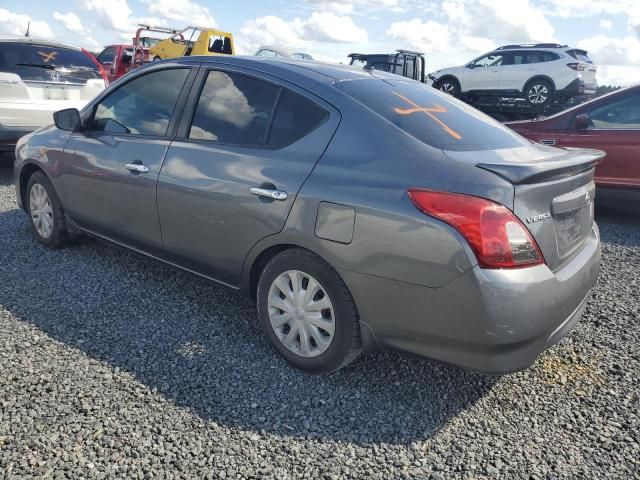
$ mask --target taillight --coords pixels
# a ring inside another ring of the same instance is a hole
[[[566,65],[572,69],[578,71],[585,71],[587,66],[581,63],[570,63]]]
[[[474,252],[481,267],[494,269],[523,267],[544,264],[544,258],[534,238],[518,218],[507,208],[494,202],[474,196],[417,189],[412,189],[407,192],[410,199],[419,210],[452,226],[466,239]]]
[[[107,74],[104,68],[90,52],[85,49],[82,49],[82,52],[89,57],[96,66],[101,76],[105,82],[106,87],[109,83]]]

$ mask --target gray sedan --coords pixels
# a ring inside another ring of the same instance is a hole
[[[23,138],[16,148],[15,178],[18,202],[30,217],[36,239],[48,248],[60,248],[80,233],[99,237],[236,289],[256,300],[260,321],[276,350],[294,366],[312,372],[331,372],[349,363],[362,352],[383,348],[410,352],[479,371],[506,372],[528,367],[540,352],[563,337],[577,322],[600,269],[600,240],[593,216],[593,169],[604,154],[591,150],[561,150],[533,144],[458,100],[422,84],[386,73],[318,63],[242,58],[192,57],[148,65],[119,80],[80,112],[72,109],[56,113],[55,123]]]

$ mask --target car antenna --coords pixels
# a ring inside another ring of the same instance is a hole
[[[30,35],[30,19],[28,22],[27,30],[25,36],[25,37],[29,37]]]

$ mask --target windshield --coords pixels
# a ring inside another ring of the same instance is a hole
[[[526,146],[529,142],[501,124],[475,109],[433,88],[418,82],[398,80],[388,78],[384,80],[370,79],[343,81],[337,84],[338,88],[371,109],[394,125],[422,142],[438,149],[460,151],[502,149]]]
[[[89,79],[102,79],[97,65],[88,55],[79,50],[32,44],[23,44],[11,42],[0,43],[0,71],[19,75],[23,81],[34,81],[58,83],[85,83]]]

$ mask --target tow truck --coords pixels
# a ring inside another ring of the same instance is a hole
[[[171,31],[171,36],[161,41],[149,49],[149,57],[154,61],[185,56],[206,55],[234,55],[235,51],[233,39],[233,34],[208,27],[189,26],[183,29],[179,30],[166,29]],[[163,27],[152,27],[144,26],[154,31],[158,31]]]

